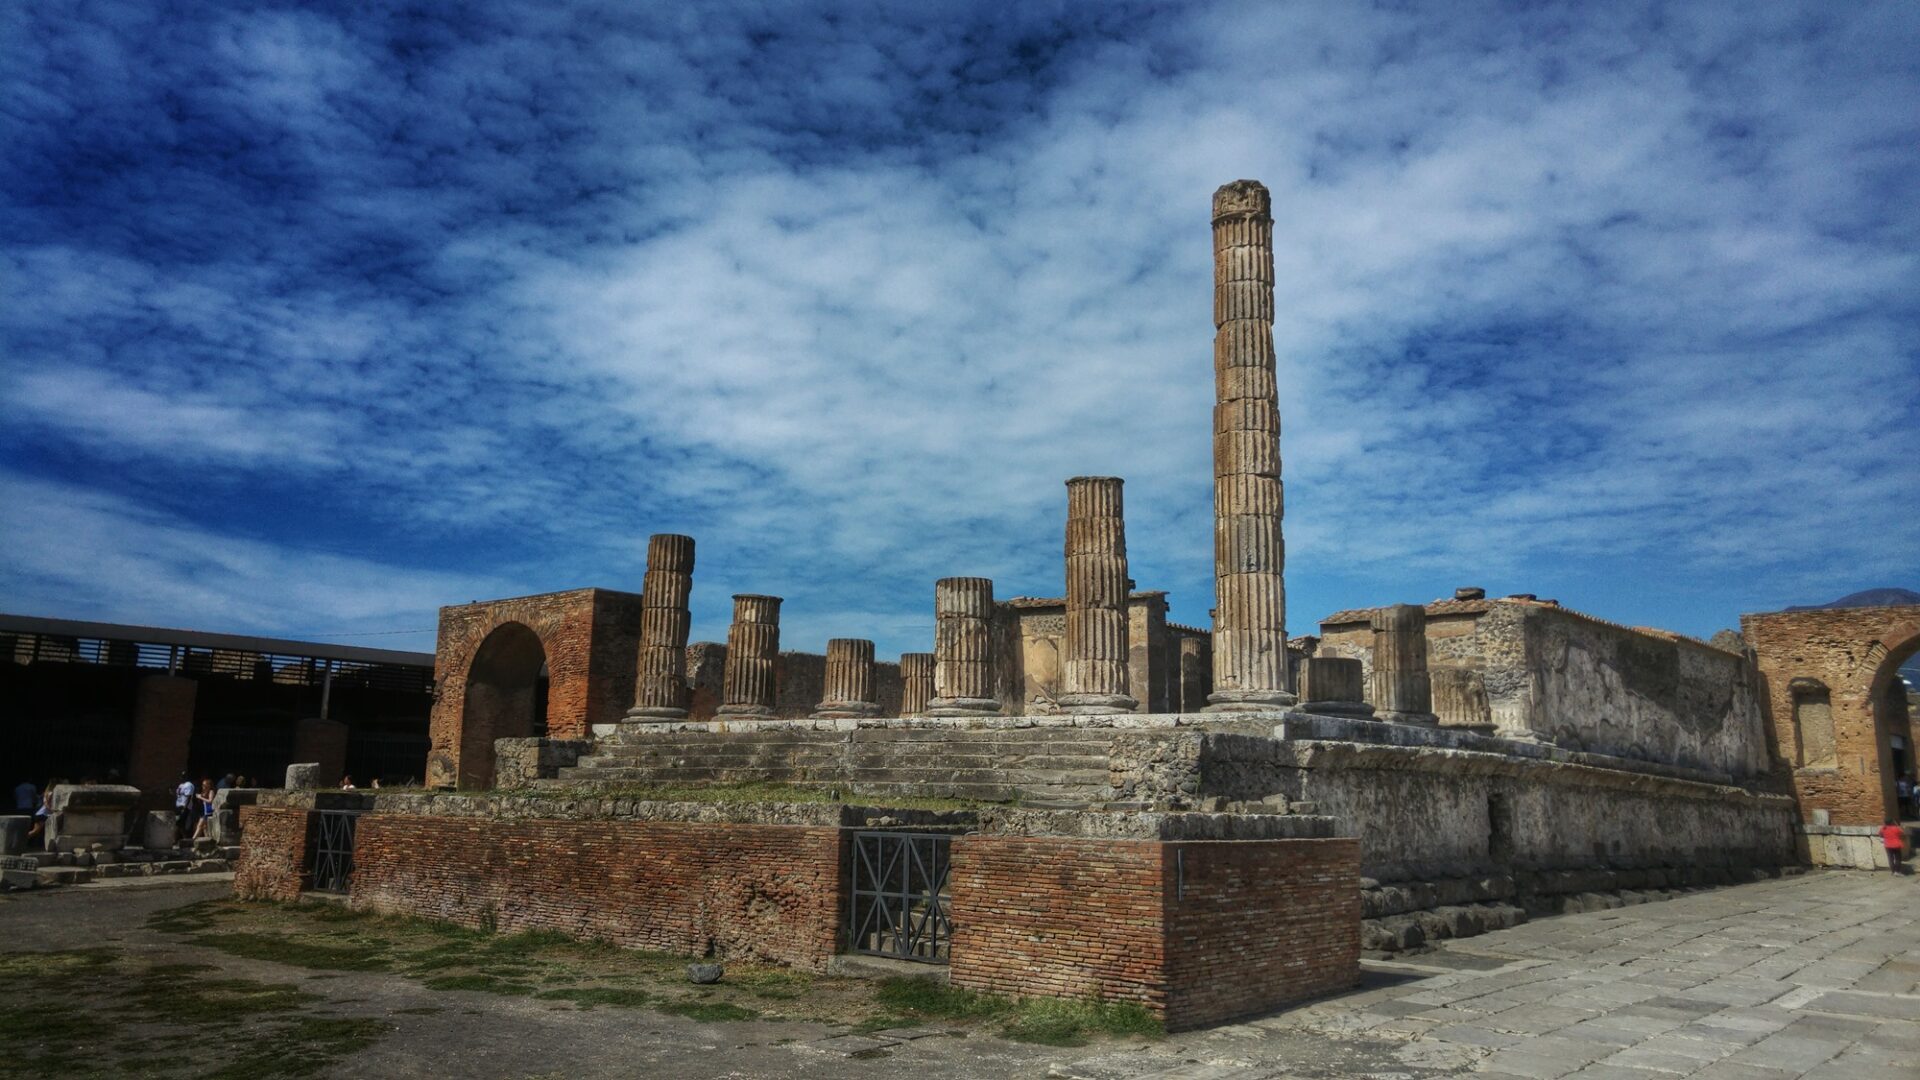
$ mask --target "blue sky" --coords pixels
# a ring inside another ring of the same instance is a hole
[[[1274,191],[1291,628],[1298,634],[1336,608],[1436,598],[1463,584],[1536,593],[1615,620],[1703,634],[1757,611],[1920,578],[1920,5],[1741,5],[1375,5],[447,5],[443,7],[11,4],[0,10],[0,532],[0,609],[429,649],[438,605],[588,585],[638,589],[649,532],[696,535],[695,638],[722,639],[732,592],[783,594],[786,646],[819,650],[828,636],[873,636],[884,654],[930,647],[933,579],[990,575],[1002,596],[1059,593],[1065,477],[1124,475],[1133,576],[1170,594],[1176,620],[1205,624],[1210,600],[1210,192],[1223,181],[1258,177]]]

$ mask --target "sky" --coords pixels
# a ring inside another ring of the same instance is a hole
[[[873,637],[882,656],[931,648],[933,580],[987,575],[1001,597],[1062,593],[1065,479],[1082,473],[1125,477],[1131,571],[1140,588],[1169,590],[1173,619],[1205,626],[1211,601],[1211,191],[1244,176],[1272,188],[1291,633],[1340,608],[1435,599],[1463,586],[1537,594],[1615,621],[1708,635],[1739,616],[1920,578],[1920,4],[742,4],[6,4],[0,16],[0,611],[430,650],[439,605],[589,586],[639,591],[648,533],[697,537],[693,638],[723,641],[733,592],[783,595],[783,646],[819,652],[829,636]]]

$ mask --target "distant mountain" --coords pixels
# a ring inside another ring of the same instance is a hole
[[[1790,606],[1784,610],[1790,611],[1920,604],[1920,592],[1899,588],[1878,588],[1859,591],[1826,604]]]

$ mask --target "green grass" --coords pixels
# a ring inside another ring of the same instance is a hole
[[[539,999],[569,1001],[584,1007],[603,1005],[631,1008],[641,1007],[654,1003],[657,999],[654,995],[638,989],[602,986],[598,987],[566,987],[543,990],[535,995]]]
[[[703,1022],[719,1022],[752,1020],[760,1015],[753,1010],[727,1002],[688,1000],[660,1003],[657,1008],[661,1011]]]
[[[950,1020],[994,1023],[1000,1034],[1013,1040],[1054,1046],[1084,1046],[1093,1036],[1156,1037],[1164,1033],[1162,1024],[1138,1004],[1105,1002],[1090,999],[1012,998],[955,988],[924,979],[896,978],[881,981],[874,996],[886,1012],[861,1026],[868,1031],[932,1020]],[[889,1021],[875,1028],[875,1021]]]
[[[391,968],[390,958],[379,951],[351,946],[322,944],[279,936],[237,932],[199,934],[188,938],[188,943],[211,948],[236,956],[319,970],[340,971],[382,971]]]

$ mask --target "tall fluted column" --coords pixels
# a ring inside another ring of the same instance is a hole
[[[646,572],[643,581],[641,625],[634,706],[625,714],[631,719],[664,721],[687,717],[686,649],[690,626],[689,600],[695,559],[695,541],[689,536],[657,533],[649,538]]]
[[[1303,700],[1301,708],[1308,712],[1324,714],[1369,717],[1375,712],[1374,707],[1366,703],[1362,663],[1359,659],[1315,656],[1304,658],[1301,664],[1301,683],[1299,692]]]
[[[905,653],[900,657],[900,668],[903,686],[901,716],[908,717],[924,715],[933,696],[935,656],[930,653]]]
[[[723,679],[724,702],[717,710],[719,715],[749,717],[773,717],[776,698],[775,670],[779,649],[779,613],[782,597],[736,593]]]
[[[959,577],[937,580],[935,587],[936,627],[935,696],[929,701],[928,716],[960,716],[997,714],[1001,707],[995,697],[991,625],[994,603],[991,579]]]
[[[830,639],[827,646],[823,698],[815,714],[817,718],[836,719],[871,717],[879,713],[875,690],[875,650],[873,641],[861,639]]]
[[[1058,701],[1063,710],[1076,713],[1132,712],[1139,702],[1129,695],[1129,581],[1124,532],[1123,480],[1112,477],[1077,477],[1067,480],[1068,506],[1065,543],[1066,580],[1064,689]]]
[[[1257,181],[1239,180],[1217,189],[1213,200],[1216,405],[1214,415],[1216,613],[1213,638],[1213,689],[1210,710],[1249,710],[1290,705],[1297,700],[1290,690],[1286,646],[1280,431],[1272,326],[1275,313],[1270,193]]]
[[[1425,633],[1426,611],[1421,605],[1399,604],[1373,610],[1370,620],[1373,648],[1372,697],[1378,719],[1427,725],[1438,724],[1433,712]]]

